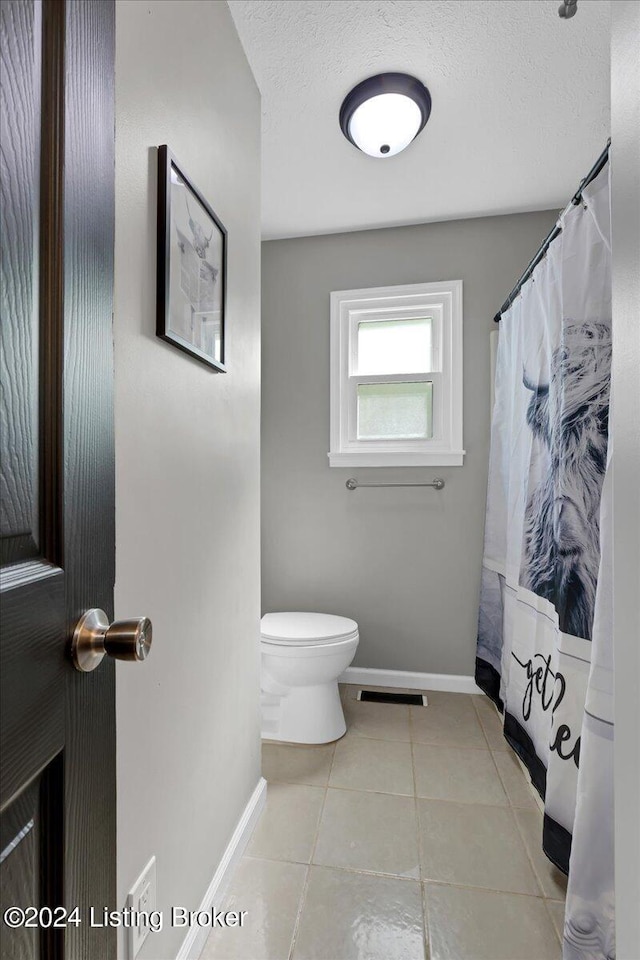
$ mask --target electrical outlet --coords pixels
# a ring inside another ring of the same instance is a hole
[[[153,856],[134,884],[127,896],[127,906],[134,920],[128,930],[128,952],[129,960],[135,960],[150,931],[150,927],[146,920],[151,912],[157,910],[156,877],[156,860]]]

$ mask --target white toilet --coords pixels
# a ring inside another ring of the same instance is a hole
[[[359,641],[358,624],[351,619],[327,614],[300,612],[267,613],[261,620],[261,680],[262,738],[267,739],[314,744],[334,741],[345,733],[346,725],[338,688],[338,678],[353,660]]]

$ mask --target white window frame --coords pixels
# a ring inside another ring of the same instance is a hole
[[[331,467],[436,466],[461,466],[464,458],[462,412],[463,408],[462,305],[463,280],[331,292],[330,346],[330,443],[329,462]],[[358,440],[356,435],[357,389],[359,384],[393,382],[426,382],[433,382],[433,437],[429,439],[408,439]],[[357,325],[364,320],[388,320],[426,317],[432,318],[432,371],[389,375],[360,375],[356,374],[357,350]]]

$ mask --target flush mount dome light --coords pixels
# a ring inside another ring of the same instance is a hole
[[[401,73],[386,73],[370,77],[353,88],[343,101],[340,111],[339,119],[342,132],[358,149],[371,156],[379,158],[391,157],[405,149],[427,124],[431,110],[431,97],[427,87],[414,77]]]

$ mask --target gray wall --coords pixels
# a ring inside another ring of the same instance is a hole
[[[116,615],[149,615],[155,628],[152,654],[144,666],[118,665],[117,681],[118,765],[118,892],[121,907],[131,885],[152,855],[157,855],[158,907],[165,911],[165,930],[148,938],[140,957],[155,960],[175,957],[187,930],[169,926],[169,905],[198,908],[259,775],[259,551],[260,99],[225,2],[119,0],[117,7],[116,235],[115,300],[117,527]],[[168,143],[229,230],[228,297],[228,374],[218,375],[155,337],[156,144]]]
[[[355,666],[470,675],[474,671],[477,606],[481,565],[490,422],[489,332],[494,328],[492,317],[553,223],[558,211],[550,211],[263,243],[262,546],[263,610],[315,610],[355,617],[361,628],[361,642],[354,662]],[[464,444],[467,454],[462,468],[329,469],[329,292],[335,290],[461,278],[464,282]],[[444,492],[420,489],[345,490],[345,481],[351,474],[363,479],[425,479],[439,474],[447,480]]]
[[[613,350],[611,427],[613,442],[613,492],[614,514],[613,558],[615,689],[615,830],[616,942],[618,960],[633,960],[640,956],[640,841],[640,750],[637,743],[640,726],[640,702],[637,695],[640,682],[640,611],[638,601],[640,574],[640,388],[637,377],[640,366],[640,60],[640,4],[635,0],[620,0],[612,5],[612,101],[612,152]]]

